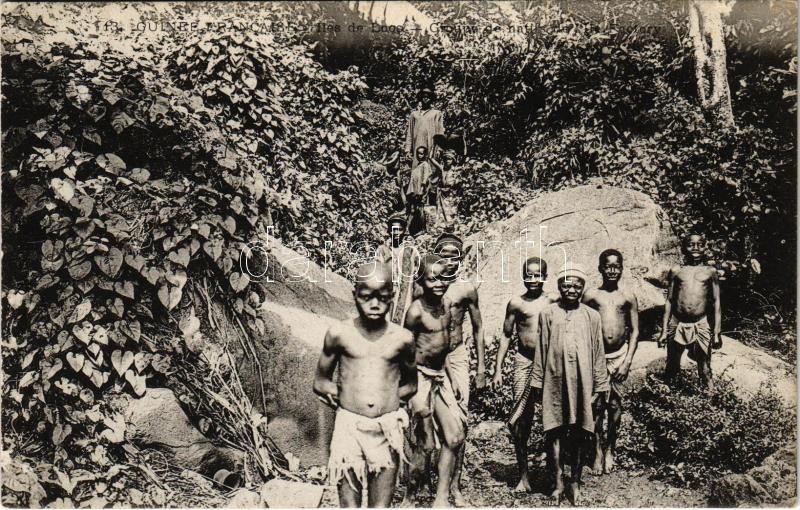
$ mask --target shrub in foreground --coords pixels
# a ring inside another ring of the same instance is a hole
[[[720,475],[732,472],[740,473],[756,466],[792,438],[795,426],[794,415],[787,409],[779,396],[769,387],[762,388],[752,396],[745,395],[724,375],[715,377],[711,389],[703,391],[694,377],[690,377],[687,372],[669,386],[653,375],[648,376],[643,386],[628,396],[628,408],[633,420],[632,426],[620,437],[620,449],[634,459],[654,467],[657,473],[673,482],[691,486],[701,486]]]

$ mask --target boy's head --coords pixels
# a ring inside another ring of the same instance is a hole
[[[579,264],[569,264],[560,270],[558,274],[558,288],[563,302],[567,304],[574,304],[580,302],[587,278],[586,273]]]
[[[427,147],[423,146],[419,146],[416,150],[416,157],[419,162],[425,161],[426,160],[428,155],[428,151]]]
[[[438,255],[442,258],[445,265],[445,275],[448,277],[455,277],[459,269],[464,257],[463,242],[459,237],[451,233],[442,233],[436,241],[434,247],[434,253]]]
[[[354,288],[354,296],[356,307],[360,316],[365,320],[374,321],[384,320],[393,296],[391,268],[386,264],[374,261],[363,264],[358,268]]]
[[[702,234],[692,233],[685,237],[683,241],[683,248],[685,256],[692,262],[696,263],[702,260],[705,249],[705,239]]]
[[[393,246],[398,246],[402,242],[405,232],[406,226],[406,222],[404,217],[400,215],[394,215],[388,218],[387,224],[389,236],[392,241]]]
[[[607,249],[600,254],[598,264],[598,269],[601,274],[604,281],[617,282],[621,277],[623,266],[623,256],[617,249]]]
[[[435,94],[433,90],[429,88],[426,88],[421,90],[418,96],[420,103],[424,106],[431,106],[435,98]]]
[[[547,265],[546,261],[536,256],[532,256],[525,261],[522,274],[523,283],[528,291],[540,291],[542,288],[547,278]]]
[[[443,258],[437,254],[431,253],[422,256],[416,276],[416,281],[421,287],[425,294],[440,297],[447,291],[449,278],[446,275],[446,264]]]

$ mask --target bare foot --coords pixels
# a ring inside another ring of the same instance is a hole
[[[596,453],[593,465],[591,469],[591,474],[598,476],[603,475],[603,459],[602,452]]]
[[[433,508],[450,508],[451,506],[446,496],[443,498],[437,497],[433,502],[431,506]]]
[[[531,488],[528,475],[522,477],[517,485],[513,490],[516,492],[531,492]]]
[[[610,473],[614,471],[615,465],[615,460],[613,452],[610,449],[606,451],[604,463],[605,464],[604,473]]]
[[[403,499],[398,505],[399,508],[416,508],[416,503],[415,499],[409,498],[407,496],[403,498]]]
[[[455,490],[451,489],[451,493],[455,507],[467,507],[472,506],[466,498],[465,498],[460,490]]]
[[[564,495],[564,485],[563,481],[559,475],[556,479],[554,491],[549,495],[547,499],[546,504],[550,506],[560,506],[562,500]]]
[[[570,482],[570,488],[571,502],[573,506],[583,506],[584,504],[581,496],[578,482]]]
[[[406,490],[403,498],[399,505],[400,507],[407,508],[414,508],[418,506],[418,493],[413,491]]]
[[[563,498],[563,487],[557,488],[547,497],[546,504],[549,506],[560,506],[561,502]]]

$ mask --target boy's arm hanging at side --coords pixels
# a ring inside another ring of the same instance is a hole
[[[417,392],[418,376],[416,365],[416,357],[415,346],[412,338],[411,340],[401,353],[400,360],[400,386],[398,390],[398,394],[399,398],[403,404],[407,403],[409,399],[413,397]]]
[[[500,337],[492,382],[493,389],[497,390],[502,383],[502,368],[510,343],[513,333],[516,315],[511,300],[506,307],[506,313],[503,328],[503,335]]]
[[[672,299],[673,301],[675,271],[671,268],[668,274],[668,289],[665,301],[664,312],[661,332],[657,340],[658,347],[660,348],[665,346],[669,322],[671,317]]]
[[[329,329],[326,334],[322,351],[318,363],[313,388],[320,401],[334,409],[338,407],[338,388],[336,384],[333,380],[333,375],[339,360],[339,348],[336,335]]]
[[[713,339],[712,346],[714,349],[718,349],[722,347],[721,330],[721,308],[720,289],[718,277],[715,270],[712,279],[712,287],[713,311],[714,309],[713,318]]]
[[[477,357],[477,363],[476,386],[479,390],[486,386],[485,346],[485,341],[483,329],[482,318],[479,306],[479,299],[477,291],[473,288],[470,292],[470,296],[468,308],[472,326],[473,338],[475,342]]]
[[[638,301],[634,293],[631,293],[629,298],[628,319],[630,327],[630,335],[628,343],[628,349],[626,354],[626,358],[622,366],[612,378],[614,382],[622,383],[627,379],[632,362],[636,351],[638,347],[639,325]]]

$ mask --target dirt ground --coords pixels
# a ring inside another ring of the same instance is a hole
[[[516,470],[513,447],[505,430],[500,429],[494,433],[477,435],[473,434],[467,439],[466,463],[463,479],[463,490],[472,507],[536,507],[547,506],[546,492],[548,485],[543,461],[537,462],[532,454],[529,461],[533,493],[519,493],[511,491],[518,481]],[[651,479],[644,472],[621,469],[607,475],[593,477],[585,467],[582,487],[586,506],[599,507],[676,507],[707,506],[705,494],[693,490],[672,487],[660,481]],[[338,507],[338,500],[335,488],[326,486],[322,504],[329,507]],[[434,496],[423,488],[418,507],[430,507]],[[392,506],[400,506],[404,489],[398,486]],[[567,501],[561,506],[571,506]]]

